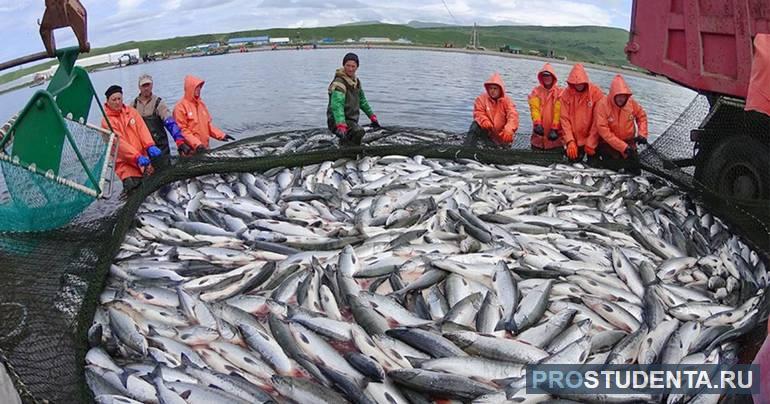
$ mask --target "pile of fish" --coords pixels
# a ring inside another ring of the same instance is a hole
[[[528,392],[523,387],[526,364],[701,364],[731,364],[737,362],[737,338],[755,327],[768,278],[765,263],[720,221],[676,189],[656,177],[636,177],[579,166],[486,165],[473,161],[390,156],[336,161],[298,168],[276,168],[262,174],[240,173],[212,175],[172,184],[147,198],[117,256],[89,335],[86,377],[98,403],[229,403],[282,402],[317,403],[540,402],[555,399],[546,392]],[[629,394],[560,396],[562,401],[718,402],[719,395],[656,396]]]
[[[248,128],[234,128],[230,130],[249,141],[211,151],[207,154],[214,157],[232,157],[251,158],[269,155],[281,155],[339,148],[339,139],[325,128],[277,133],[272,133],[265,135],[249,136],[253,132]],[[369,127],[363,127],[367,132],[362,140],[362,144],[367,146],[422,145],[434,143],[444,145],[461,145],[465,139],[465,134],[450,133],[433,129],[427,129],[400,127],[392,127],[376,129]],[[525,134],[519,134],[513,147],[529,149],[529,136]]]

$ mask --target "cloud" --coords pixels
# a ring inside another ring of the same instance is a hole
[[[34,4],[34,0],[0,0],[0,16],[6,13],[12,13],[20,11],[28,8]]]
[[[122,11],[127,10],[134,10],[144,2],[144,0],[119,0],[117,1],[118,5],[118,10]]]
[[[368,7],[367,5],[357,0],[264,0],[260,6],[263,8],[277,8],[306,9],[352,9]]]
[[[271,28],[332,26],[351,22],[376,20],[389,23],[406,23],[413,20],[466,25],[477,23],[484,25],[518,24],[562,26],[567,25],[601,25],[628,28],[631,10],[631,0],[541,0],[536,2],[529,0],[453,0],[437,1],[391,0],[387,2],[371,0],[106,0],[81,0],[88,12],[89,40],[95,48],[133,40],[158,39],[177,36]],[[6,40],[0,50],[0,61],[39,51],[42,47],[36,22],[43,14],[45,6],[43,0],[0,0],[0,28]]]
[[[230,4],[236,0],[181,0],[180,5],[180,9],[186,11],[193,11],[202,10],[214,7],[224,6]],[[230,13],[236,13],[239,11],[236,9],[231,9]],[[253,1],[249,3],[253,4]]]

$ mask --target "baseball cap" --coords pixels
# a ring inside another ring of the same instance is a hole
[[[148,83],[153,83],[153,81],[152,76],[151,76],[148,74],[144,74],[140,76],[138,81],[139,85],[140,86],[141,86]]]

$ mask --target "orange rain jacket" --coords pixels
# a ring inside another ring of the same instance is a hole
[[[594,111],[597,104],[604,96],[603,91],[596,85],[591,83],[583,65],[577,63],[573,68],[566,83],[570,84],[562,93],[561,100],[561,111],[560,121],[563,131],[562,135],[564,146],[575,140],[577,146],[584,147],[594,127]],[[587,84],[586,90],[582,92],[577,91],[571,86],[580,84]]]
[[[208,108],[201,98],[194,95],[195,89],[205,83],[202,79],[189,75],[185,77],[184,86],[184,96],[175,106],[173,115],[176,122],[181,130],[186,142],[195,150],[200,144],[209,149],[209,138],[212,137],[219,140],[223,140],[226,136],[220,129],[214,126]]]
[[[755,51],[751,79],[748,92],[745,109],[748,111],[752,110],[764,113],[770,116],[770,34],[757,34],[755,40]]]
[[[105,103],[104,107],[106,118],[102,118],[101,127],[110,130],[106,119],[109,119],[109,123],[119,139],[117,158],[115,166],[115,172],[121,180],[132,177],[142,177],[142,171],[138,165],[137,158],[141,155],[147,156],[147,148],[155,145],[154,141],[143,119],[137,110],[129,106],[124,105],[120,110],[114,110]]]
[[[505,90],[505,86],[501,77],[498,73],[495,73],[484,83],[485,89],[490,85],[498,85],[501,89],[501,96],[496,100],[491,98],[487,92],[478,96],[475,101],[473,115],[474,120],[482,129],[487,130],[490,134],[490,139],[496,143],[501,144],[510,144],[512,143],[519,124],[519,116],[514,103],[506,94]]]
[[[616,75],[611,84],[609,95],[603,98],[596,107],[594,115],[596,130],[588,140],[586,147],[595,151],[600,140],[608,144],[618,152],[623,153],[628,145],[635,147],[634,138],[636,134],[643,137],[648,138],[648,124],[646,111],[631,97],[622,109],[615,104],[614,97],[621,94],[633,95],[622,76]]]
[[[562,146],[561,137],[555,141],[548,140],[548,135],[552,129],[561,130],[560,115],[561,103],[559,99],[561,95],[562,88],[558,86],[558,80],[554,70],[550,64],[546,63],[542,69],[538,72],[538,80],[541,84],[534,88],[529,96],[529,103],[533,125],[541,124],[544,129],[544,136],[532,134],[531,145],[536,148],[543,149],[554,149]],[[546,72],[550,73],[554,78],[554,83],[550,89],[546,89],[542,83],[542,75]]]

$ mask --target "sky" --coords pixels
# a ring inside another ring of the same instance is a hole
[[[412,20],[467,25],[477,23],[484,25],[520,24],[549,26],[590,25],[610,26],[629,29],[632,0],[398,0],[385,1],[379,0],[81,0],[88,13],[88,34],[92,47],[101,47],[132,40],[160,39],[177,36],[270,28],[330,26],[360,21],[379,21],[387,23],[407,23]],[[5,37],[0,52],[0,62],[44,50],[39,36],[37,22],[43,15],[46,0],[0,0],[0,32]],[[58,46],[75,44],[74,37],[64,30],[56,35]]]

